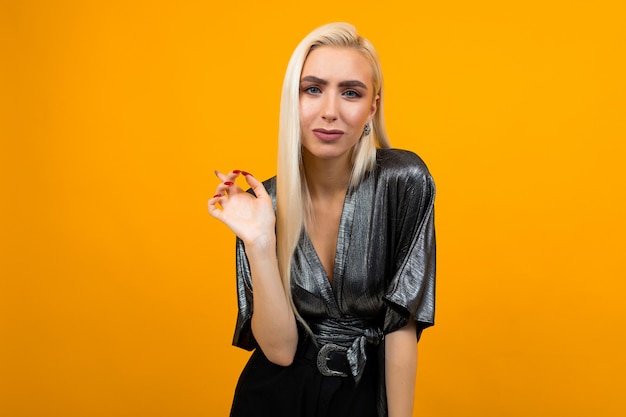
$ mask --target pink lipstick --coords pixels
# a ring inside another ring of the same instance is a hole
[[[313,129],[313,134],[318,138],[324,141],[334,141],[342,137],[344,133],[343,131],[335,129],[329,130],[321,128],[317,128],[319,129]]]

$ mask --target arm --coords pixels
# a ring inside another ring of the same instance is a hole
[[[395,273],[384,299],[391,305],[386,311],[385,324],[386,339],[385,351],[386,376],[389,417],[408,417],[412,415],[414,404],[414,396],[417,365],[417,342],[419,335],[423,329],[434,324],[435,297],[436,249],[434,221],[435,184],[426,166],[420,158],[409,152],[402,152],[396,156],[404,162],[398,162],[396,199],[390,202],[399,236],[395,258]]]
[[[251,320],[252,332],[263,352],[271,362],[283,366],[289,366],[292,362],[296,351],[298,340],[298,335],[295,317],[291,305],[287,300],[279,273],[276,255],[276,244],[274,242],[268,245],[246,245],[246,252],[249,260],[254,291],[254,310]]]
[[[226,224],[244,243],[249,263],[254,291],[254,310],[251,321],[252,331],[259,346],[270,361],[279,365],[286,366],[292,362],[298,344],[298,334],[294,312],[285,294],[278,268],[276,254],[275,215],[270,197],[261,183],[249,174],[244,175],[247,182],[253,189],[255,196],[244,191],[233,183],[240,174],[237,170],[227,175],[216,172],[222,183],[218,185],[215,196],[209,200],[209,214]]]
[[[411,417],[413,412],[414,396],[417,361],[417,352],[416,325],[414,320],[410,318],[408,324],[398,330],[388,334],[385,339],[385,369],[386,387],[389,417]]]

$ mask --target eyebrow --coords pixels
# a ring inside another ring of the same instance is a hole
[[[339,82],[338,87],[359,87],[363,89],[367,90],[367,86],[363,82],[356,80],[349,80],[345,81]],[[301,82],[311,82],[322,85],[328,85],[328,81],[314,76],[306,76],[301,79]]]

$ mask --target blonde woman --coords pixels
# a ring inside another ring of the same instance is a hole
[[[372,45],[349,24],[333,23],[314,30],[296,47],[288,66],[282,91],[277,176],[262,183],[245,171],[216,172],[220,182],[208,205],[210,214],[227,225],[237,236],[236,254],[239,312],[233,344],[254,352],[239,379],[230,416],[313,417],[407,417],[412,416],[417,358],[417,343],[423,329],[434,324],[435,252],[433,205],[435,191],[433,181],[423,161],[415,153],[390,148],[383,120],[383,85],[379,59]],[[247,193],[234,182],[242,176],[251,188]]]

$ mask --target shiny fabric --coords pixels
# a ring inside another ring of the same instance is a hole
[[[367,351],[368,346],[378,346],[383,339],[383,334],[379,327],[355,318],[350,318],[338,320],[330,317],[325,319],[308,323],[314,335],[314,339],[318,347],[328,344],[335,344],[347,348],[346,356],[353,377],[358,384],[367,360]]]
[[[433,207],[435,192],[434,183],[423,161],[412,152],[394,149],[378,149],[376,166],[356,188],[349,190],[345,198],[339,229],[332,283],[329,279],[307,233],[303,230],[294,254],[292,265],[292,293],[296,308],[315,333],[315,338],[352,348],[350,363],[356,375],[367,359],[358,345],[368,342],[379,343],[382,336],[403,327],[411,317],[417,324],[416,341],[420,336],[423,329],[434,324],[435,298],[435,240]],[[233,341],[234,345],[250,350],[257,347],[250,325],[253,308],[253,295],[250,271],[243,244],[238,239],[236,252],[239,313]],[[342,330],[341,325],[365,322],[360,332]],[[270,194],[275,197],[275,177],[263,183]],[[379,417],[387,416],[384,396],[379,399]],[[384,377],[380,377],[378,382],[384,394]]]

